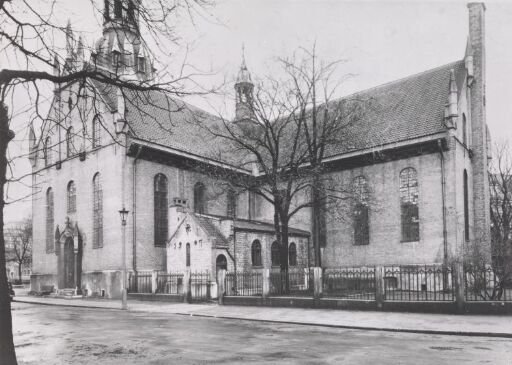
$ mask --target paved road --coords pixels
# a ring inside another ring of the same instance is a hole
[[[130,312],[102,309],[92,309],[13,303],[13,316],[17,353],[20,364],[234,364],[247,363],[292,364],[421,364],[512,364],[512,339],[477,337],[466,337],[335,329],[318,327],[183,316],[173,314]]]

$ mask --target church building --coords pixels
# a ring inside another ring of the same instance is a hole
[[[169,272],[209,271],[214,281],[216,270],[222,268],[233,271],[278,267],[280,258],[273,227],[273,209],[254,194],[236,190],[193,167],[203,164],[230,169],[249,175],[256,173],[229,162],[231,156],[221,153],[221,143],[192,121],[196,115],[214,121],[215,117],[196,107],[157,91],[140,93],[121,89],[91,80],[56,85],[48,120],[40,135],[30,132],[30,155],[32,170],[33,259],[31,281],[32,290],[40,290],[43,285],[53,285],[57,288],[75,288],[90,295],[121,296],[123,245],[129,273],[157,270]],[[438,264],[447,263],[461,255],[469,241],[488,242],[490,225],[488,179],[489,138],[485,117],[485,5],[472,2],[469,7],[469,35],[465,53],[461,60],[358,93],[377,102],[381,107],[348,129],[350,144],[330,149],[326,162],[339,180],[352,185],[363,195],[371,191],[372,199],[364,198],[346,214],[351,219],[326,218],[325,238],[321,248],[322,267]],[[76,43],[70,25],[67,34],[67,57],[62,65],[56,60],[53,72],[60,74],[79,68],[93,67],[129,80],[151,80],[154,75],[153,64],[139,34],[136,2],[106,1],[102,35],[87,60],[81,38]],[[311,212],[306,211],[290,224],[288,261],[290,268],[313,266],[313,243],[311,239]],[[247,112],[254,86],[244,60],[235,83],[237,117]],[[124,226],[119,213],[122,209],[129,212]]]

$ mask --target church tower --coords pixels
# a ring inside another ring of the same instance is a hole
[[[253,105],[253,90],[254,86],[251,79],[251,76],[247,68],[245,60],[244,48],[242,48],[242,61],[240,69],[237,77],[236,82],[234,87],[236,92],[236,108],[235,121],[237,122],[249,120],[254,120]]]
[[[93,60],[99,68],[103,68],[115,74],[124,79],[144,81],[153,78],[153,66],[146,50],[141,41],[139,23],[139,12],[140,0],[104,0],[103,25],[103,35],[96,43],[93,55]]]

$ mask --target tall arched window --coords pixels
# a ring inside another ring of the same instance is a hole
[[[252,266],[262,266],[261,246],[261,244],[259,240],[254,240],[251,247],[251,256]]]
[[[194,187],[194,212],[202,214],[206,213],[205,194],[205,187],[203,183],[199,182],[197,182]]]
[[[186,246],[186,266],[189,267],[190,267],[191,263],[191,256],[190,247],[190,243],[187,243]]]
[[[168,182],[166,176],[162,174],[157,174],[154,179],[154,246],[165,246],[168,233]]]
[[[468,146],[467,133],[467,123],[466,116],[463,112],[462,119],[462,123],[463,141],[464,145]]]
[[[353,217],[354,239],[354,245],[365,245],[369,244],[369,218],[368,195],[368,189],[367,180],[363,176],[359,176],[354,179],[353,184],[354,204]]]
[[[54,230],[53,232],[54,226],[54,199],[53,192],[52,188],[48,188],[46,195],[46,252],[48,253],[54,251]]]
[[[227,216],[230,217],[234,218],[236,217],[237,205],[237,197],[235,192],[232,188],[227,191]]]
[[[406,168],[401,171],[399,176],[400,184],[401,217],[402,237],[402,242],[419,241],[419,210],[418,206],[419,192],[417,176],[417,171],[413,168]]]
[[[293,241],[289,246],[288,251],[289,262],[289,266],[296,266],[297,264],[297,252],[296,245]]]
[[[70,156],[74,155],[74,147],[73,143],[74,139],[73,134],[74,134],[73,127],[69,127],[66,133],[66,156],[68,157],[72,157]]]
[[[271,246],[271,260],[272,266],[279,266],[280,264],[280,249],[279,245],[277,241],[274,241]]]
[[[100,119],[98,117],[94,117],[92,123],[93,123],[92,127],[92,142],[93,148],[101,146],[101,136],[102,128]]]
[[[93,248],[98,248],[103,246],[103,206],[102,191],[101,178],[99,173],[95,173],[93,180],[93,243]]]
[[[463,196],[464,208],[464,236],[466,241],[469,241],[470,237],[469,233],[469,206],[468,185],[468,176],[467,171],[468,170],[464,169],[463,174],[463,190],[464,198]]]
[[[72,213],[76,212],[76,189],[75,184],[72,180],[68,183],[67,190],[67,211],[68,213]]]
[[[44,144],[43,151],[45,163],[45,166],[48,166],[52,164],[52,144],[51,137],[47,137]]]

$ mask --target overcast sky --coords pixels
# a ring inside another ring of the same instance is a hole
[[[194,42],[188,61],[203,70],[214,69],[217,73],[209,79],[204,79],[204,83],[216,83],[224,78],[233,79],[240,65],[242,43],[245,44],[247,65],[253,76],[267,74],[274,66],[274,57],[290,55],[298,46],[310,46],[316,40],[319,55],[326,60],[345,59],[349,61],[343,65],[343,72],[356,74],[340,91],[340,96],[388,82],[463,58],[468,31],[468,15],[466,1],[440,2],[423,2],[419,1],[397,2],[347,2],[331,0],[260,0],[256,1],[238,0],[222,0],[201,17],[196,17],[195,24],[178,24],[178,30],[186,42]],[[512,2],[492,2],[486,2],[487,86],[487,120],[493,140],[512,136],[512,96],[509,90],[512,83]],[[89,1],[59,0],[63,26],[69,16],[75,31],[81,31],[90,45],[101,35],[101,19],[97,19]],[[10,205],[6,211],[6,221],[17,220],[30,213],[30,203]],[[15,166],[16,173],[21,175],[30,165],[18,161]],[[178,54],[171,54],[165,62],[180,62]],[[10,196],[21,195],[23,189],[11,187]],[[209,105],[203,100],[194,100],[207,109]],[[22,137],[15,145],[19,147],[27,139]],[[16,100],[18,109],[25,105],[22,100]]]

